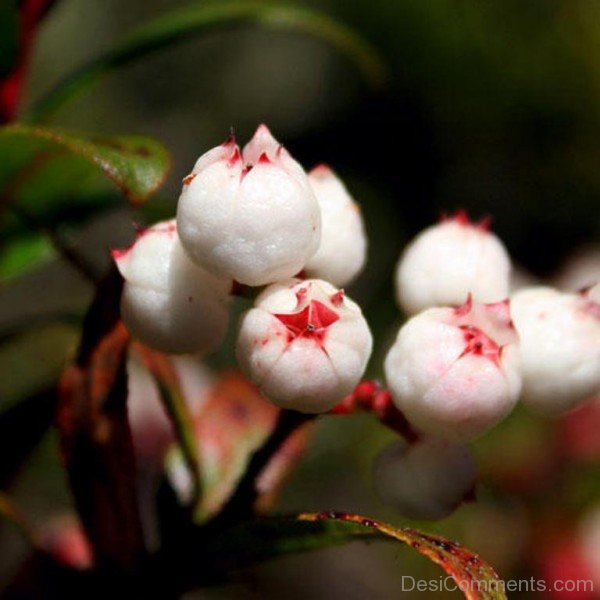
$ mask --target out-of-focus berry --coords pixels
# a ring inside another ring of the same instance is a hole
[[[438,306],[459,305],[470,292],[475,302],[497,302],[507,297],[509,292],[510,259],[502,242],[488,230],[487,222],[472,223],[464,212],[460,211],[454,216],[424,230],[407,246],[398,263],[396,273],[396,290],[399,306],[408,314],[414,314],[427,308]]]
[[[385,360],[386,378],[395,404],[405,415],[413,426],[425,433],[451,439],[471,439],[482,434],[508,414],[513,408],[519,396],[521,385],[517,336],[511,321],[508,301],[491,304],[473,304],[470,299],[460,308],[431,308],[410,319],[401,329]]]
[[[320,206],[322,222],[321,242],[316,253],[307,263],[304,270],[311,277],[323,279],[339,287],[346,286],[360,273],[366,260],[367,240],[360,208],[350,195],[344,184],[327,165],[319,165],[312,170],[308,176]]]
[[[398,441],[385,448],[375,461],[374,472],[375,488],[383,502],[392,506],[405,516],[417,519],[441,519],[451,514],[465,500],[472,496],[475,484],[476,472],[472,456],[468,448],[461,444],[440,439],[425,437],[411,444],[404,441]]]
[[[600,304],[592,298],[591,291],[578,294],[561,293],[551,288],[537,287],[518,292],[511,298],[512,316],[519,335],[523,378],[523,401],[534,409],[547,414],[557,414],[567,411],[600,392]]]
[[[124,250],[113,251],[113,257],[125,281],[121,303],[121,315],[131,334],[145,344],[159,351],[171,353],[201,353],[216,349],[222,341],[227,328],[229,317],[225,302],[231,286],[231,280],[217,278],[191,262],[180,244],[175,221],[171,220],[159,223],[141,232],[133,245]]]

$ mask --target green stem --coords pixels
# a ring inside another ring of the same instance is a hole
[[[171,421],[184,460],[189,471],[192,483],[192,496],[190,504],[194,513],[201,501],[201,481],[199,459],[199,452],[193,422],[193,418],[184,397],[179,393],[173,390],[157,379],[163,405]]]

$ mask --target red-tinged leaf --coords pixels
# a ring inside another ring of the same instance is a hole
[[[60,381],[57,420],[62,452],[76,504],[82,523],[91,542],[98,565],[118,572],[136,570],[145,556],[144,544],[135,485],[135,468],[132,444],[127,415],[127,392],[126,361],[130,336],[118,318],[118,307],[122,281],[114,270],[100,286],[84,322],[83,334],[75,364],[67,368]]]
[[[345,513],[327,512],[323,513],[302,513],[297,519],[304,522],[323,524],[327,530],[340,536],[346,529],[349,534],[375,533],[377,537],[392,538],[405,544],[422,554],[438,565],[455,580],[460,589],[468,600],[500,600],[506,598],[501,580],[493,568],[477,555],[458,543],[439,536],[426,534],[411,528],[399,528],[362,516]]]
[[[134,204],[142,203],[161,187],[170,169],[170,158],[166,149],[158,142],[142,136],[119,136],[107,137],[96,135],[81,135],[59,130],[16,124],[0,128],[0,183],[3,188],[8,188],[9,197],[15,184],[35,187],[38,171],[43,171],[48,162],[65,155],[77,158],[73,165],[74,173],[82,180],[85,174],[82,165],[90,171],[96,170],[105,175]],[[68,173],[70,165],[63,161],[60,167]],[[65,185],[74,185],[78,183],[63,177]],[[37,196],[43,199],[43,180],[38,185],[42,192]],[[69,193],[70,189],[65,189],[64,193]],[[53,182],[50,177],[50,190]]]
[[[217,514],[231,497],[247,468],[254,453],[262,447],[274,430],[281,411],[261,396],[258,389],[237,372],[230,372],[222,375],[210,391],[195,422],[201,477],[202,498],[196,514],[197,520],[201,522]],[[264,468],[255,481],[256,498],[250,498],[251,503],[257,499],[255,509],[268,510],[274,503],[280,487],[293,465],[298,459],[306,445],[308,430],[302,429],[285,441]],[[181,465],[181,458],[175,454],[170,457],[168,468],[173,484],[184,495],[189,484]]]
[[[362,516],[345,513],[328,512],[324,513],[304,513],[297,516],[280,516],[264,517],[237,524],[208,536],[207,528],[198,528],[198,536],[192,540],[190,547],[176,547],[177,552],[181,552],[181,559],[177,562],[182,571],[176,578],[198,584],[212,580],[219,583],[235,570],[249,567],[263,561],[292,554],[337,546],[356,541],[399,541],[422,554],[440,566],[452,578],[468,600],[505,600],[504,586],[493,568],[477,555],[458,544],[440,536],[431,535],[409,528],[399,528]]]

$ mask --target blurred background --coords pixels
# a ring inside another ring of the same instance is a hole
[[[388,86],[374,91],[347,58],[311,36],[246,27],[216,32],[169,47],[116,72],[54,115],[50,125],[103,134],[139,133],[162,140],[174,157],[169,181],[150,202],[133,214],[116,192],[94,180],[82,180],[74,198],[56,197],[51,205],[40,207],[33,190],[26,200],[31,211],[76,242],[81,252],[100,269],[108,266],[108,250],[133,238],[132,222],[145,223],[173,215],[181,181],[200,154],[224,140],[232,126],[242,142],[264,121],[307,169],[320,161],[333,165],[363,208],[370,242],[368,267],[348,292],[363,306],[377,342],[368,375],[380,378],[383,356],[402,319],[393,299],[392,272],[401,249],[413,235],[444,212],[464,206],[475,219],[489,214],[519,269],[519,281],[557,281],[573,255],[600,244],[600,5],[596,0],[484,1],[450,0],[324,0],[304,3],[354,27],[378,50],[392,74]],[[477,502],[462,507],[449,520],[433,523],[412,523],[381,504],[371,488],[371,460],[394,436],[366,416],[321,420],[305,456],[282,495],[278,511],[343,509],[444,534],[481,553],[505,578],[551,577],[564,568],[579,573],[586,523],[600,501],[600,409],[591,405],[557,422],[544,421],[520,409],[474,446],[481,475]],[[5,409],[54,384],[78,340],[78,320],[94,292],[87,282],[55,256],[47,238],[27,232],[12,215],[4,215],[0,251],[0,409]],[[283,559],[240,574],[234,585],[190,596],[202,598],[342,598],[352,600],[397,598],[402,575],[438,579],[440,570],[400,545],[357,545]],[[138,25],[184,3],[171,0],[59,0],[41,26],[26,87],[24,110],[72,69],[107,50]],[[59,461],[54,433],[50,430],[11,486],[15,499],[38,527],[72,507]],[[8,581],[27,550],[16,534],[2,524],[0,528],[0,577]],[[215,371],[233,364],[231,340],[205,363]],[[427,598],[427,593],[406,593],[404,597]],[[599,257],[587,267],[598,272]],[[555,597],[593,598],[599,595]]]

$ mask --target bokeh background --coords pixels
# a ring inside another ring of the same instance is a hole
[[[393,300],[392,275],[395,262],[408,239],[442,213],[464,207],[475,217],[489,215],[526,280],[551,280],[574,251],[600,242],[600,4],[594,0],[486,0],[325,0],[304,3],[355,27],[380,53],[393,76],[384,90],[372,90],[352,63],[321,41],[302,35],[244,26],[180,43],[116,72],[53,116],[51,125],[98,133],[140,133],[160,139],[174,155],[170,179],[154,200],[134,214],[113,190],[82,182],[76,203],[65,197],[42,216],[76,242],[81,252],[99,268],[108,265],[108,250],[132,239],[132,221],[147,223],[173,214],[181,179],[200,154],[224,140],[232,126],[242,141],[263,121],[307,168],[324,161],[333,165],[363,208],[370,239],[369,266],[348,292],[362,304],[377,340],[369,375],[379,378],[384,354],[402,318]],[[442,523],[416,523],[419,527],[451,537],[480,552],[506,578],[541,576],[556,557],[545,555],[576,542],[583,517],[600,501],[600,452],[570,453],[564,422],[547,422],[520,409],[475,446],[481,474],[477,502],[464,506]],[[29,237],[8,218],[3,224],[0,264],[0,408],[9,407],[55,382],[79,338],[77,321],[94,291],[72,268],[60,261],[45,238]],[[199,593],[198,598],[342,598],[352,600],[396,598],[402,575],[437,579],[441,571],[403,547],[386,544],[343,548],[283,559],[240,574],[231,586]],[[371,459],[394,436],[365,415],[340,419],[323,419],[305,456],[281,498],[279,510],[336,509],[363,513],[398,524],[414,524],[380,503],[371,488]],[[164,0],[60,0],[41,27],[26,88],[25,110],[67,72],[111,47],[141,23],[184,3]],[[34,523],[42,527],[54,515],[70,510],[71,502],[59,461],[54,433],[49,431],[12,487],[12,493]],[[0,578],[9,579],[27,550],[11,529],[0,525]],[[205,362],[215,370],[232,365],[231,342]],[[25,321],[31,325],[25,333],[12,334]],[[62,321],[48,324],[45,317],[58,314]],[[405,597],[425,598],[428,594],[406,593]]]

